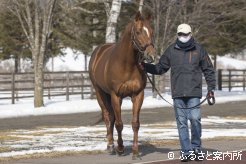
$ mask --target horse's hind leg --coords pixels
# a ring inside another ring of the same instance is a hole
[[[123,124],[121,117],[121,109],[122,99],[114,94],[112,94],[111,97],[111,103],[114,111],[115,117],[115,126],[118,133],[118,141],[117,139],[118,146],[116,150],[119,155],[122,155],[124,152],[124,148],[122,136]]]
[[[114,153],[114,144],[113,131],[114,127],[115,119],[111,104],[111,99],[110,95],[104,92],[99,88],[96,88],[95,86],[97,99],[102,111],[102,116],[106,126],[107,130],[107,141],[108,139],[107,147],[107,151],[112,154]]]

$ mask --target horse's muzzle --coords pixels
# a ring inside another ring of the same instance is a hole
[[[153,60],[155,60],[153,56],[147,55],[146,54],[145,59],[147,62],[147,63],[151,63],[155,61]]]
[[[144,55],[144,60],[146,60],[146,62],[150,63],[154,62],[155,58],[155,54],[154,56],[155,53],[146,52],[145,50]]]
[[[146,48],[144,52],[144,59],[147,61],[145,62],[151,63],[155,61],[156,51],[153,44],[151,44],[153,43],[149,44]]]

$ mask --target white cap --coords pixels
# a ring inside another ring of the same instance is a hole
[[[177,33],[185,33],[186,34],[191,33],[191,29],[190,25],[186,24],[180,24],[177,28]]]

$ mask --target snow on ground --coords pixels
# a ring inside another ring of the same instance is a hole
[[[45,105],[44,107],[34,108],[33,103],[33,98],[29,99],[21,99],[14,104],[10,104],[10,100],[0,100],[0,119],[3,118],[30,116],[44,115],[59,114],[78,113],[89,112],[100,111],[100,108],[96,100],[88,99],[81,100],[80,96],[71,96],[69,101],[65,101],[65,97],[55,97],[50,100],[44,98]],[[240,91],[226,92],[228,91],[216,91],[215,94],[216,99],[216,103],[223,103],[233,101],[242,101],[246,100],[246,92]],[[160,97],[154,98],[151,96],[151,92],[146,92],[146,93],[142,108],[144,109],[149,108],[158,108],[162,107],[171,106],[164,101]],[[132,103],[130,99],[123,99],[122,110],[130,110],[132,107]],[[163,94],[165,99],[172,103],[172,101],[170,93]]]
[[[218,56],[217,59],[217,69],[246,69],[246,61],[235,59],[225,56]]]
[[[69,48],[65,49],[63,49],[63,53],[67,54],[63,56],[58,56],[53,59],[54,69],[53,71],[80,71],[85,70],[85,55],[82,53],[78,51],[76,52],[73,50]],[[51,71],[52,69],[52,59],[49,59],[49,60],[46,65],[46,68]],[[89,62],[89,56],[87,60],[87,66]]]
[[[52,71],[52,61],[54,67],[53,71],[81,71],[85,70],[85,56],[82,52],[74,50],[70,48],[66,48],[61,50],[64,54],[63,56],[61,55],[57,55],[59,56],[53,58],[53,62],[52,59],[51,57],[46,64],[46,69],[50,71]],[[14,72],[14,65],[15,63],[14,58],[9,58],[11,59],[4,60],[0,60],[0,72]],[[20,72],[30,72],[32,69],[32,62],[31,60],[26,58],[27,59],[21,59],[20,62]],[[87,66],[88,66],[90,58],[88,55],[87,62]]]

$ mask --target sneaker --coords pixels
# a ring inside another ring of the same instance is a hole
[[[195,156],[195,161],[203,161],[204,157],[204,153],[200,152],[202,151],[198,149],[193,149]]]

